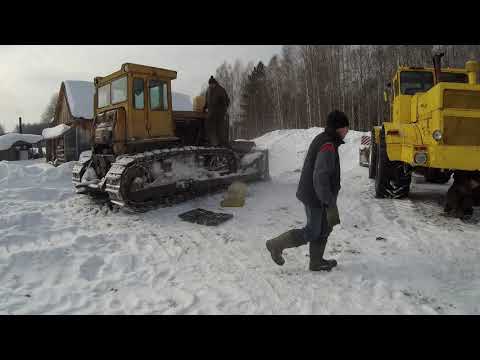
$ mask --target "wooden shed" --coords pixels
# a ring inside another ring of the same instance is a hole
[[[60,89],[54,117],[50,123],[50,127],[44,130],[42,134],[46,141],[46,161],[60,163],[77,160],[81,152],[90,149],[92,123],[94,111],[93,101],[95,88],[93,82],[67,80],[62,82]]]

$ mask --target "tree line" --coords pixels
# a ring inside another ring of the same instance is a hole
[[[359,46],[345,45],[287,45],[282,47],[281,54],[273,56],[266,65],[262,61],[255,65],[251,63],[244,65],[238,60],[231,64],[224,62],[216,71],[216,78],[226,90],[232,101],[229,109],[230,123],[230,131],[233,138],[253,138],[275,129],[321,127],[325,126],[327,113],[333,109],[342,110],[348,115],[352,129],[360,131],[368,131],[374,126],[388,119],[388,105],[384,100],[383,94],[395,71],[398,66],[432,66],[432,55],[437,52],[445,52],[441,67],[464,67],[465,61],[473,59],[480,60],[480,45],[363,45]]]

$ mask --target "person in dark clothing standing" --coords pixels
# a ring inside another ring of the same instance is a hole
[[[307,218],[307,225],[301,229],[292,229],[266,242],[266,246],[274,262],[279,265],[283,265],[285,261],[282,255],[283,249],[309,244],[310,261],[309,268],[312,271],[330,270],[337,265],[336,260],[327,260],[323,258],[328,238],[334,226],[340,223],[337,205],[337,197],[340,190],[340,163],[338,150],[348,132],[349,122],[347,116],[342,112],[335,110],[328,115],[326,130],[315,137],[310,146],[305,159],[296,195],[299,200],[304,204]]]
[[[205,130],[209,143],[213,146],[229,146],[229,124],[227,114],[227,109],[230,104],[230,100],[227,93],[223,87],[219,85],[212,75],[209,80],[209,87],[206,94],[206,102],[203,110],[204,112],[208,109],[207,119],[205,125]]]
[[[467,220],[473,216],[473,207],[478,205],[480,202],[480,171],[473,172],[457,170],[454,174],[454,182],[447,192],[446,199],[446,204],[444,211],[460,219]]]

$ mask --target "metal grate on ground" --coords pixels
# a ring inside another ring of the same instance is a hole
[[[227,221],[232,218],[234,218],[232,214],[221,213],[217,213],[199,208],[192,210],[178,215],[182,220],[198,224],[210,226],[216,226]]]

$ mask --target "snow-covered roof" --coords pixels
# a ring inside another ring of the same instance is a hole
[[[52,139],[58,137],[62,135],[70,129],[69,125],[64,124],[60,124],[56,126],[51,128],[46,128],[42,131],[42,135],[44,139]]]
[[[0,138],[0,150],[7,150],[11,148],[13,144],[14,144],[19,141],[21,141],[32,144],[35,144],[44,139],[41,135],[27,134],[11,133],[7,133],[9,134],[1,135]]]
[[[193,105],[190,96],[189,96],[185,94],[176,92],[172,92],[172,102],[173,110],[176,111],[192,111],[193,107]]]
[[[66,80],[64,82],[68,104],[73,117],[80,118],[89,119],[93,119],[94,114],[94,110],[93,106],[95,88],[93,82],[82,81],[78,81]]]

